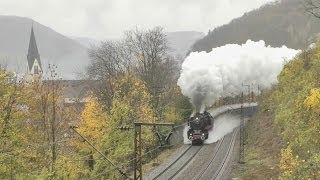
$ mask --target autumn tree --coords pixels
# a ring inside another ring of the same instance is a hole
[[[319,113],[320,94],[319,87],[320,55],[319,41],[316,46],[307,50],[286,64],[278,77],[279,83],[272,92],[270,98],[273,103],[275,114],[275,123],[278,128],[285,143],[281,155],[280,169],[281,171],[280,177],[283,179],[313,179],[319,175],[320,165],[319,156],[320,148],[320,142],[318,138],[320,130]],[[305,58],[308,58],[308,65],[305,64]],[[306,52],[309,56],[304,56]]]
[[[138,121],[147,122],[155,122],[154,114],[150,102],[150,95],[147,87],[144,82],[140,80],[132,74],[125,74],[114,79],[112,83],[114,94],[110,111],[106,111],[102,104],[100,104],[97,98],[91,96],[89,101],[86,105],[81,115],[81,119],[78,130],[80,134],[87,138],[93,145],[106,155],[109,159],[117,164],[125,171],[129,173],[132,171],[132,161],[128,163],[128,159],[133,159],[133,130],[125,131],[121,131],[118,127],[127,126],[133,127],[133,123]],[[94,164],[87,164],[85,168],[87,172],[86,174],[93,178],[101,177],[119,179],[121,176],[109,162],[104,160],[99,153],[95,151],[86,143],[79,139],[75,142],[72,142],[81,156],[91,157],[93,161],[90,161]],[[151,129],[146,128],[143,132],[144,142],[143,147],[145,153],[153,144],[153,137]]]
[[[163,114],[162,108],[167,105],[171,94],[165,93],[172,90],[178,76],[178,70],[177,63],[173,57],[169,54],[170,50],[167,38],[162,27],[156,27],[149,30],[137,30],[129,31],[125,33],[125,38],[126,46],[132,54],[133,59],[134,69],[136,73],[146,84],[151,94],[152,98],[152,103],[153,107],[156,111],[156,116],[160,118]]]
[[[113,79],[122,74],[126,72],[130,72],[131,68],[129,54],[126,50],[123,42],[113,41],[103,41],[99,46],[95,46],[91,47],[88,51],[89,56],[91,60],[87,70],[87,74],[89,79],[97,80],[96,86],[93,89],[97,97],[105,104],[106,108],[111,107],[112,98],[114,93],[112,83]]]
[[[13,76],[13,73],[8,72],[5,70],[0,68],[0,79],[1,87],[0,91],[1,99],[1,129],[1,138],[3,138],[4,146],[2,147],[6,148],[7,144],[5,139],[4,139],[8,137],[10,132],[11,126],[14,122],[13,117],[14,119],[14,112],[18,102],[17,103],[18,95],[18,86],[19,86],[17,78]]]
[[[172,94],[167,93],[172,91],[178,76],[178,70],[177,61],[171,56],[165,32],[160,27],[156,27],[149,30],[144,30],[138,29],[126,32],[124,40],[118,41],[105,41],[99,46],[93,47],[89,50],[89,54],[91,61],[87,73],[89,78],[99,80],[99,85],[95,90],[96,95],[106,106],[106,108],[110,107],[114,93],[114,88],[111,83],[114,78],[125,73],[130,73],[135,75],[145,82],[151,95],[151,101],[157,117],[159,118],[163,116],[163,107],[167,106]]]
[[[317,18],[320,18],[320,1],[318,0],[304,0],[303,3],[304,6],[306,11],[312,15]]]
[[[133,158],[133,131],[124,132],[118,129],[122,126],[133,126],[135,121],[154,122],[160,121],[165,122],[174,122],[178,123],[184,120],[184,116],[189,115],[191,108],[189,101],[183,97],[176,83],[178,76],[178,67],[175,59],[171,57],[165,33],[162,28],[158,27],[148,30],[144,30],[138,29],[126,32],[124,40],[118,41],[107,41],[98,46],[92,47],[89,51],[91,61],[89,65],[87,73],[88,77],[96,81],[99,85],[94,88],[92,98],[82,114],[81,122],[78,129],[84,134],[113,161],[117,162],[121,162],[121,167],[130,173],[132,170],[131,161],[127,160]],[[119,178],[119,174],[114,169],[111,164],[106,161],[101,160],[101,156],[93,151],[94,162],[95,160],[93,171],[90,172],[90,177],[96,178],[98,177]],[[146,155],[150,155],[148,151],[155,148],[154,128],[144,128],[143,133],[143,150]],[[79,150],[91,154],[90,148],[78,145]]]
[[[88,100],[81,114],[80,121],[77,126],[78,126],[77,131],[88,140],[91,144],[100,149],[101,147],[101,141],[104,134],[107,133],[106,130],[108,123],[108,117],[106,113],[103,109],[102,106],[95,97],[89,95]],[[85,160],[85,163],[82,163],[82,169],[77,173],[85,176],[89,176],[90,172],[89,171],[93,170],[96,162],[103,159],[97,157],[101,156],[95,152],[80,136],[75,139],[71,139],[70,142],[75,149],[79,157]],[[75,133],[74,136],[78,136]]]
[[[28,126],[25,128],[30,129],[24,133],[29,140],[29,144],[26,148],[28,152],[29,158],[33,159],[34,163],[31,167],[34,166],[33,177],[52,178],[57,178],[63,176],[61,169],[61,158],[67,157],[70,152],[71,147],[68,146],[67,141],[69,137],[69,131],[68,122],[75,119],[73,119],[76,112],[70,107],[65,107],[60,79],[57,74],[55,65],[50,65],[48,69],[48,75],[41,80],[32,81],[28,81],[24,92],[27,99],[26,104],[28,115]]]
[[[132,75],[129,74],[119,77],[113,82],[115,93],[112,104],[111,110],[108,116],[107,124],[104,135],[102,137],[102,148],[111,159],[116,162],[120,162],[124,169],[129,172],[132,168],[131,163],[127,160],[133,158],[133,138],[134,136],[133,131],[121,131],[118,127],[125,126],[129,126],[133,127],[133,122],[154,122],[155,120],[150,103],[150,95],[144,82]],[[143,143],[144,151],[152,145],[152,133],[149,128],[143,130],[144,145]],[[95,170],[97,174],[101,173],[107,167],[111,168],[110,165],[100,160],[97,164],[97,169]],[[118,172],[107,172],[108,176],[113,177],[119,176]]]
[[[21,158],[24,147],[27,145],[27,140],[24,136],[24,128],[27,124],[26,119],[27,110],[24,104],[25,99],[23,95],[22,90],[24,86],[20,78],[20,81],[17,76],[10,72],[0,66],[0,140],[1,144],[0,149],[0,178],[2,179],[13,178],[21,176],[21,174],[28,172],[28,168],[24,159]]]

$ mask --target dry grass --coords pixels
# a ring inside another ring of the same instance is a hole
[[[281,140],[274,126],[274,117],[273,113],[268,110],[258,112],[253,118],[248,121],[246,128],[247,128],[248,136],[247,142],[245,146],[245,165],[235,165],[235,169],[234,174],[242,179],[249,180],[272,179],[278,179],[279,175],[279,170],[280,152],[282,145]]]
[[[179,145],[174,146],[169,148],[167,148],[161,151],[157,157],[158,158],[156,158],[148,163],[143,165],[143,173],[149,172],[150,171],[159,165],[163,163],[166,159],[167,158],[181,146]]]

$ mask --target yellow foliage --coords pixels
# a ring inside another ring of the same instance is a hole
[[[280,179],[291,179],[293,174],[293,173],[299,165],[299,161],[298,157],[294,157],[293,154],[292,150],[290,146],[289,145],[286,149],[282,149],[281,152],[280,168],[281,174]]]
[[[89,170],[83,165],[87,164],[73,156],[75,155],[70,156],[66,155],[59,157],[59,159],[57,159],[56,166],[60,168],[58,168],[56,173],[57,175],[57,179],[79,179],[79,177],[87,177],[89,173]]]
[[[320,89],[318,88],[314,88],[310,90],[310,95],[305,99],[304,104],[306,108],[315,109],[319,109],[320,107]]]
[[[153,115],[154,114],[153,110],[150,105],[151,97],[147,88],[144,82],[133,76],[129,74],[127,74],[115,80],[114,85],[114,89],[115,95],[114,100],[126,102],[132,111],[133,112],[134,112],[130,118],[136,118],[132,120],[134,121],[156,122],[155,121],[155,119]]]
[[[99,103],[96,98],[92,97],[89,97],[89,99],[88,103],[86,103],[85,107],[82,113],[81,114],[81,118],[80,125],[78,130],[80,134],[81,134],[89,140],[89,141],[95,145],[103,135],[105,129],[107,125],[107,116],[105,112],[103,111],[102,107]],[[79,149],[83,150],[87,152],[91,149],[90,148],[87,144],[79,142],[75,145],[79,147]]]
[[[301,72],[303,65],[303,60],[298,58],[294,59],[296,60],[291,61],[287,64],[286,64],[278,77],[278,80],[283,83],[288,82],[288,83],[292,83],[292,79],[297,76],[297,74],[301,73]]]
[[[319,61],[320,53],[320,45],[318,41],[317,49],[313,50],[307,50],[308,56],[300,55],[293,60],[287,63],[278,77],[279,83],[274,89],[269,98],[270,102],[269,106],[275,108],[275,122],[276,126],[280,131],[282,138],[290,144],[287,148],[281,151],[280,171],[281,171],[280,179],[310,179],[319,166],[319,161],[315,161],[312,157],[319,151],[319,142],[320,124],[319,118],[320,108],[320,96],[319,79],[320,65]],[[311,171],[309,167],[317,167]]]

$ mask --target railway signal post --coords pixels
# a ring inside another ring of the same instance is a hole
[[[239,163],[243,164],[244,162],[244,146],[245,136],[244,121],[243,106],[243,93],[242,91],[241,98],[241,112],[240,127],[240,148],[239,159]]]

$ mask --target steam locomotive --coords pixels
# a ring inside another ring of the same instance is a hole
[[[192,143],[193,144],[203,144],[204,140],[208,139],[208,135],[209,130],[213,128],[213,117],[206,111],[202,112],[204,113],[196,113],[192,118],[191,116],[188,120],[188,124],[189,128],[187,132],[187,136],[188,138]]]

